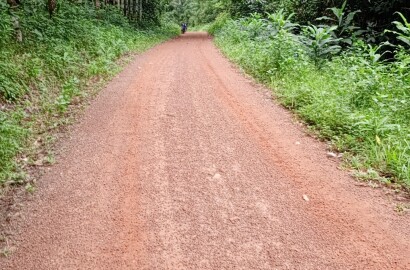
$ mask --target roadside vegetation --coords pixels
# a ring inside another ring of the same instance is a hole
[[[272,88],[279,101],[286,107],[295,111],[321,137],[331,141],[334,149],[342,153],[346,162],[357,171],[356,176],[363,179],[376,179],[390,185],[410,188],[410,36],[409,9],[404,0],[388,1],[378,0],[371,4],[362,4],[356,1],[274,1],[207,1],[217,9],[223,7],[223,11],[208,14],[211,9],[199,7],[199,11],[192,11],[190,15],[191,21],[206,25],[209,21],[200,21],[196,14],[205,13],[214,21],[208,28],[209,33],[215,36],[215,42],[228,57],[240,65],[245,71]],[[188,1],[194,9],[197,1]]]
[[[207,0],[99,1],[10,0],[0,2],[0,185],[25,182],[27,167],[53,162],[52,153],[37,151],[52,142],[52,132],[68,122],[71,107],[78,105],[107,79],[120,70],[116,59],[129,53],[143,50],[178,33],[178,23],[187,22],[189,27],[207,28],[223,52],[258,80],[270,86],[283,105],[293,110],[323,138],[331,141],[334,149],[341,152],[349,165],[357,170],[357,176],[364,179],[377,179],[389,185],[399,185],[410,188],[410,25],[410,8],[407,0],[374,0],[371,5],[366,1],[323,0],[311,1],[287,0]]]
[[[315,127],[323,138],[331,139],[335,149],[345,154],[345,159],[358,171],[357,176],[362,178],[379,179],[387,184],[398,183],[410,188],[410,53],[408,49],[410,44],[410,25],[402,14],[398,12],[397,21],[392,22],[396,27],[392,30],[400,42],[395,45],[386,41],[378,44],[368,42],[369,37],[352,23],[356,13],[346,11],[346,5],[329,10],[329,17],[325,17],[313,24],[302,25],[293,20],[293,15],[280,10],[269,14],[265,17],[255,13],[249,17],[236,20],[227,20],[225,15],[221,15],[210,30],[216,35],[216,42],[228,56],[239,64],[250,74],[273,87],[276,95],[285,106],[297,112],[306,123]]]
[[[0,1],[0,186],[24,183],[27,179],[27,167],[38,166],[53,162],[52,153],[48,152],[45,146],[53,142],[53,132],[63,126],[69,121],[71,108],[79,105],[108,79],[120,70],[118,59],[122,56],[144,50],[179,33],[178,25],[171,22],[161,23],[161,17],[155,5],[157,1],[151,1],[142,5],[142,1],[133,1],[134,6],[124,6],[124,1],[112,5],[96,1],[52,1],[29,0],[25,1]]]

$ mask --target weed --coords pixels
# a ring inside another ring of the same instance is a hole
[[[396,204],[395,209],[394,209],[397,213],[402,215],[409,211],[410,209],[410,205],[405,204],[401,203],[397,203],[399,204]]]
[[[326,27],[316,27],[315,25],[305,26],[305,33],[307,38],[302,40],[309,50],[309,53],[317,68],[321,68],[325,60],[329,58],[330,56],[338,53],[342,49],[338,44],[341,39],[333,37],[333,33],[337,28],[336,26]]]
[[[26,193],[27,192],[31,194],[33,194],[35,192],[35,188],[31,183],[27,183],[25,186]]]
[[[8,257],[12,254],[13,250],[13,249],[7,246],[5,247],[0,250],[0,254],[4,257]]]
[[[44,162],[49,165],[51,165],[55,163],[55,156],[53,154],[49,153],[48,153],[46,157],[44,158]]]

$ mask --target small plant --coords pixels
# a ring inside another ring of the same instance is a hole
[[[327,58],[328,60],[332,55],[336,54],[341,51],[341,46],[338,44],[341,39],[339,38],[334,38],[333,31],[337,28],[336,26],[326,27],[318,27],[314,25],[304,27],[306,37],[301,40],[306,46],[311,57],[316,67],[321,68]]]
[[[394,209],[397,213],[402,215],[409,211],[410,209],[410,205],[401,203],[397,203],[399,204],[396,204],[395,209]]]
[[[263,39],[267,37],[267,27],[266,29],[267,24],[266,20],[262,19],[262,16],[258,13],[254,13],[248,18],[240,21],[250,39],[254,40],[257,39]]]
[[[369,169],[366,171],[358,171],[354,173],[354,176],[358,179],[364,181],[380,180],[382,179],[378,172],[373,169]]]
[[[72,78],[63,85],[63,88],[61,93],[56,102],[58,108],[62,113],[66,110],[68,106],[71,102],[72,98],[80,93],[78,88],[79,80],[76,78]]]
[[[379,61],[385,54],[390,53],[392,52],[388,50],[383,51],[385,52],[379,53],[379,52],[383,46],[391,45],[391,44],[387,42],[385,42],[377,46],[376,45],[368,44],[367,45],[367,49],[366,51],[369,57],[372,64],[379,62]]]
[[[297,29],[299,25],[291,22],[291,18],[295,15],[293,13],[288,16],[286,16],[283,10],[283,9],[280,10],[272,14],[268,14],[268,22],[269,20],[268,29],[269,29],[272,36],[278,35],[277,34],[282,31],[285,31],[290,33]]]
[[[27,192],[31,194],[33,194],[35,192],[35,188],[31,183],[27,183],[25,186],[26,193]]]
[[[7,246],[5,247],[0,250],[0,254],[4,257],[8,257],[12,254],[13,250],[9,247]]]
[[[1,234],[0,237],[0,243],[3,248],[0,249],[0,255],[4,257],[8,257],[9,256],[13,253],[14,249],[10,247],[7,237],[3,234]]]
[[[44,159],[44,162],[47,164],[51,165],[55,163],[56,162],[55,158],[53,154],[49,153]]]

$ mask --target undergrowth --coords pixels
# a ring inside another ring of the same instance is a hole
[[[388,44],[371,45],[349,33],[344,32],[345,36],[338,36],[338,26],[301,26],[291,22],[291,17],[285,16],[281,10],[265,18],[256,15],[250,18],[235,20],[228,20],[224,17],[219,18],[211,29],[215,36],[215,42],[228,57],[232,59],[257,79],[271,86],[279,100],[287,107],[295,111],[308,124],[316,128],[322,137],[331,140],[335,149],[343,153],[349,164],[364,175],[368,172],[377,173],[374,177],[388,184],[398,184],[410,188],[410,54],[405,44],[394,47]],[[394,52],[394,58],[382,62],[383,56],[379,49],[384,46]]]
[[[92,3],[77,4],[67,1],[58,1],[58,10],[51,19],[46,12],[46,1],[22,1],[19,9],[10,9],[6,3],[0,2],[0,146],[0,185],[22,182],[26,176],[22,168],[36,162],[36,157],[30,157],[30,152],[39,145],[44,144],[44,135],[64,124],[68,108],[88,95],[90,80],[97,82],[108,78],[120,70],[115,61],[124,54],[142,51],[179,33],[178,25],[166,24],[167,26],[142,29],[137,29],[128,22],[115,7],[106,7],[96,11]],[[14,19],[18,18],[23,38],[23,42],[16,41],[13,25]]]

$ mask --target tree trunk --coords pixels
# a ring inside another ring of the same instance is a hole
[[[12,10],[17,9],[20,3],[20,1],[18,0],[7,0],[7,2],[10,6],[10,12],[12,16],[13,27],[15,34],[16,41],[20,43],[23,42],[23,37],[19,20],[19,18],[13,14]]]
[[[136,20],[137,15],[136,17],[137,7],[137,0],[133,0],[133,10],[132,14],[133,12],[132,16],[133,20]]]
[[[48,10],[50,18],[51,18],[56,8],[56,0],[48,0]]]
[[[141,24],[142,20],[142,1],[144,0],[139,0],[139,21]]]
[[[20,1],[12,0],[7,0],[7,2],[10,6],[11,7],[13,8],[18,6],[20,3]]]
[[[128,0],[128,17],[130,21],[132,18],[132,1],[130,0]]]

